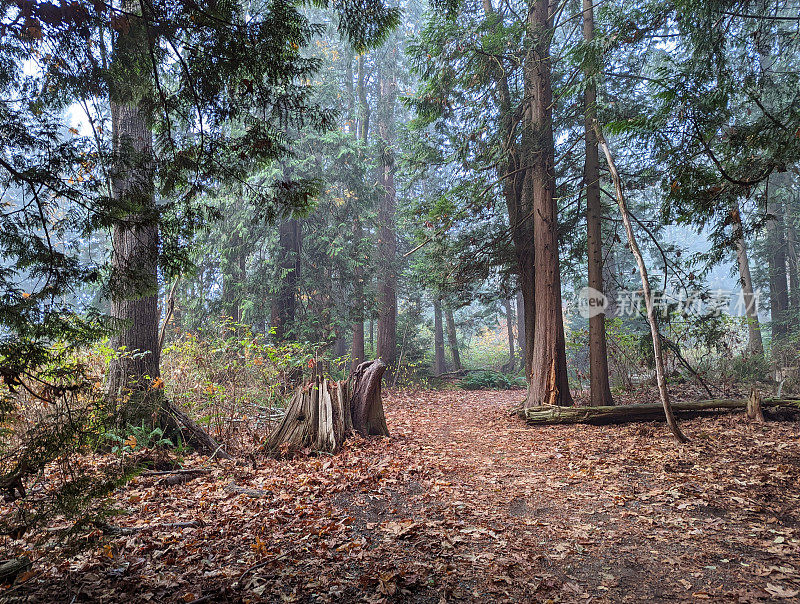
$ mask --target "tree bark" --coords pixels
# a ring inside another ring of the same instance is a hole
[[[659,404],[640,404],[593,407],[545,407],[521,409],[517,413],[528,423],[534,425],[579,424],[602,425],[644,421],[652,421],[664,418],[663,407]],[[716,399],[699,401],[673,403],[673,410],[682,414],[694,415],[706,412],[725,412],[737,410],[746,410],[753,405],[750,399]],[[759,402],[767,410],[785,410],[791,415],[800,415],[797,399],[764,399]]]
[[[666,385],[661,339],[656,320],[647,270],[644,260],[635,237],[630,216],[623,194],[621,181],[613,158],[602,134],[599,123],[595,121],[594,127],[598,142],[603,151],[614,183],[617,200],[621,216],[628,238],[630,248],[636,260],[640,275],[652,340],[659,393],[666,421],[672,433],[679,442],[684,442],[688,441],[675,420]]]
[[[279,247],[278,254],[279,282],[278,291],[273,301],[271,312],[271,327],[275,341],[280,342],[290,337],[294,324],[296,312],[296,302],[298,282],[301,268],[300,260],[301,240],[301,233],[299,221],[295,218],[291,218],[281,221],[279,227]]]
[[[596,87],[594,81],[597,71],[587,68],[585,72],[587,83],[584,96],[585,128],[585,151],[584,182],[587,206],[586,212],[587,230],[588,286],[601,294],[605,293],[603,278],[602,231],[602,206],[601,202],[598,143],[594,128],[596,117]],[[605,322],[605,312],[600,313],[589,317],[590,400],[592,406],[613,405],[613,398],[610,390]],[[583,0],[583,27],[584,41],[589,44],[594,40],[594,27],[593,0]]]
[[[524,301],[522,291],[518,290],[515,297],[516,303],[517,336],[517,340],[523,365],[523,368],[527,358],[525,330],[526,330],[524,307]]]
[[[782,205],[770,188],[770,178],[768,177],[765,183],[766,211],[767,249],[769,276],[771,322],[772,330],[772,353],[773,361],[778,362],[782,346],[788,334],[788,308],[789,304],[786,262],[786,238]],[[779,175],[775,179],[780,182]]]
[[[533,348],[531,358],[532,372],[525,406],[546,404],[567,406],[573,404],[568,382],[563,322],[558,242],[557,208],[555,198],[554,146],[552,112],[553,105],[550,54],[550,40],[552,25],[549,0],[535,0],[528,15],[528,30],[534,41],[525,58],[523,70],[527,112],[523,160],[530,168],[526,173],[522,191],[523,207],[532,207],[534,254],[534,295],[536,303]]]
[[[525,341],[519,346],[523,352],[526,378],[529,382],[532,371],[532,359],[536,310],[535,290],[534,241],[533,210],[531,196],[523,196],[522,192],[528,170],[527,164],[522,164],[522,150],[517,142],[518,136],[519,115],[523,113],[515,111],[507,74],[492,58],[488,68],[497,83],[497,97],[502,158],[497,164],[497,175],[500,182],[509,217],[509,224],[516,262],[523,309],[519,314],[523,319],[524,325],[520,332],[520,338]],[[484,13],[488,19],[497,15],[490,0],[483,0]],[[527,128],[523,133],[523,148],[531,146],[531,133]]]
[[[462,369],[457,335],[456,326],[454,319],[454,315],[453,310],[449,307],[445,307],[445,313],[448,343],[451,354],[453,367],[453,371],[458,372]]]
[[[511,302],[510,298],[509,299],[504,300],[504,308],[506,316],[509,354],[508,373],[514,373],[516,365],[514,329],[513,328],[514,320]]]
[[[748,353],[755,356],[763,356],[764,352],[759,320],[757,310],[747,249],[738,202],[734,200],[731,210],[732,224],[737,247],[737,258],[748,329]]]
[[[789,283],[789,306],[787,322],[790,328],[795,325],[800,315],[800,278],[797,245],[797,236],[795,224],[795,217],[791,203],[786,205],[787,249],[788,281]]]
[[[355,281],[354,286],[354,304],[355,310],[353,327],[351,372],[355,370],[366,358],[365,347],[365,330],[364,326],[365,310],[365,298],[364,293],[365,275],[363,262],[366,258],[361,249],[363,236],[363,228],[360,218],[356,212],[353,225],[353,231],[354,245],[356,249],[356,262],[354,272]],[[358,104],[356,135],[366,148],[368,140],[370,110],[368,103],[365,85],[365,67],[363,54],[358,56],[357,81],[357,90]]]
[[[152,86],[149,62],[150,37],[145,20],[135,14],[140,13],[138,3],[127,0],[122,5],[129,13],[129,28],[117,34],[111,68],[115,74],[110,92],[112,127],[113,168],[111,193],[115,207],[126,213],[113,227],[110,288],[111,294],[111,316],[118,331],[112,339],[112,347],[122,354],[110,363],[107,388],[110,395],[117,397],[134,392],[147,392],[160,374],[160,357],[158,345],[158,248],[159,240],[158,217],[154,195],[154,162],[152,140],[152,117],[146,108]],[[121,421],[137,421],[136,417],[127,417],[129,411],[146,416],[156,409],[131,410],[124,411]],[[137,398],[133,405],[144,405],[146,398]]]
[[[394,125],[394,108],[396,99],[397,85],[394,77],[379,73],[380,107],[378,121],[378,134],[380,150],[379,184],[383,191],[378,210],[378,233],[377,250],[379,274],[377,307],[378,317],[377,356],[384,361],[391,371],[395,370],[397,350],[396,339],[397,307],[396,230],[395,226],[396,194],[394,179],[395,162],[394,155],[395,130]]]
[[[382,377],[387,369],[387,365],[379,359],[362,363],[351,376],[352,386],[350,404],[353,430],[363,436],[370,436],[375,435],[388,436],[389,432],[386,423],[382,404],[381,391]]]
[[[434,362],[433,371],[434,375],[438,376],[446,372],[445,359],[443,321],[441,303],[440,298],[434,298],[433,304],[434,318]]]

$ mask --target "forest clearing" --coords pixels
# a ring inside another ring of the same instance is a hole
[[[786,0],[0,0],[0,602],[505,602],[800,601],[800,3]]]
[[[162,476],[139,476],[115,496],[127,513],[113,522],[135,532],[98,540],[73,560],[48,556],[27,596],[42,601],[214,601],[602,601],[715,601],[750,602],[795,599],[800,592],[798,425],[788,423],[752,424],[741,413],[683,422],[694,444],[678,449],[661,425],[527,427],[508,413],[523,392],[435,392],[422,390],[392,392],[385,401],[391,439],[349,442],[337,456],[259,462],[256,468],[191,455],[182,467],[207,469],[183,484],[167,485]]]

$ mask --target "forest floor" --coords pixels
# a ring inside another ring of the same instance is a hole
[[[258,459],[244,466],[191,455],[183,467],[203,466],[212,470],[183,484],[166,485],[163,477],[139,477],[118,493],[117,502],[129,512],[114,520],[118,526],[142,528],[133,534],[104,537],[68,560],[55,553],[38,561],[30,578],[5,599],[50,602],[187,602],[296,601],[307,602],[582,601],[621,602],[702,600],[743,602],[797,599],[800,592],[800,426],[793,423],[749,424],[742,414],[692,419],[681,423],[692,442],[677,446],[662,425],[528,427],[508,411],[522,399],[523,392],[396,391],[384,397],[391,438],[350,441],[336,457],[298,457],[287,460]]]

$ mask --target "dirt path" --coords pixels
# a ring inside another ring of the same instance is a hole
[[[752,425],[737,416],[683,422],[692,444],[678,448],[660,426],[530,428],[507,414],[521,392],[398,392],[387,397],[387,415],[392,439],[352,443],[337,457],[258,461],[257,469],[227,464],[186,484],[166,487],[154,478],[138,478],[118,499],[129,512],[118,524],[147,529],[100,542],[73,560],[52,565],[17,594],[43,601],[189,601],[205,597],[208,602],[271,601],[567,601],[768,601],[797,598],[800,581],[798,519],[800,515],[800,430],[793,424]],[[199,526],[176,527],[170,523],[192,521]],[[203,458],[191,458],[188,465],[204,464]]]

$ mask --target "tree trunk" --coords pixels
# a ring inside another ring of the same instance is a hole
[[[350,403],[353,430],[363,436],[370,436],[374,435],[385,436],[389,435],[385,419],[381,395],[382,378],[388,367],[378,358],[377,360],[363,362],[350,377],[352,385]]]
[[[782,347],[788,334],[788,289],[786,263],[786,238],[784,224],[782,204],[770,189],[770,179],[766,178],[765,189],[767,220],[766,224],[767,236],[767,249],[769,276],[771,322],[772,330],[772,356],[774,362],[778,362]],[[777,185],[780,181],[780,174],[775,178]]]
[[[458,372],[462,370],[458,342],[457,334],[453,310],[448,306],[445,311],[446,324],[449,348],[451,352],[453,367],[453,371]]]
[[[528,100],[527,137],[523,151],[523,161],[531,167],[526,173],[522,194],[523,207],[532,206],[534,253],[534,295],[536,303],[533,348],[531,358],[532,372],[525,406],[552,405],[572,405],[572,399],[568,382],[563,322],[558,242],[557,206],[554,196],[555,186],[550,49],[550,37],[552,26],[548,0],[536,0],[528,14],[528,30],[535,40],[525,59],[524,70],[525,95]]]
[[[507,371],[512,374],[515,370],[516,362],[515,355],[515,342],[513,326],[514,322],[512,307],[510,298],[503,301],[506,316],[509,354],[509,362],[507,366]]]
[[[789,308],[787,322],[791,330],[800,316],[800,278],[797,245],[797,234],[795,224],[795,217],[791,203],[786,205],[787,249],[788,281],[789,281]]]
[[[737,257],[748,328],[748,353],[755,356],[763,356],[764,352],[759,321],[753,287],[748,255],[743,229],[738,202],[734,202],[731,210],[732,224],[737,247]]]
[[[113,226],[110,287],[111,297],[111,316],[118,330],[112,340],[112,348],[124,352],[110,363],[108,378],[108,393],[116,398],[128,393],[147,392],[160,374],[160,362],[158,344],[158,248],[159,240],[158,217],[154,195],[154,164],[152,140],[152,117],[145,107],[151,87],[149,60],[150,41],[145,21],[135,15],[139,8],[137,3],[126,0],[122,6],[130,13],[128,30],[118,32],[111,66],[115,74],[110,93],[112,125],[112,152],[113,156],[112,195],[114,205],[126,214]],[[157,411],[151,408],[133,409],[137,404],[146,407],[145,402],[158,397],[136,397],[120,420],[134,422]]]
[[[604,295],[602,243],[602,208],[600,192],[600,182],[598,145],[594,127],[596,116],[596,89],[593,78],[597,75],[595,70],[587,69],[585,73],[587,81],[584,99],[585,123],[585,150],[584,183],[586,193],[587,209],[586,213],[587,229],[588,287]],[[589,322],[590,399],[593,406],[614,405],[609,382],[605,321],[605,312],[590,315]],[[594,37],[594,25],[593,0],[583,0],[583,31],[585,43],[591,44]]]
[[[356,212],[353,225],[353,231],[354,245],[356,249],[356,263],[354,273],[355,278],[354,289],[354,304],[355,308],[353,328],[351,372],[355,370],[366,359],[365,346],[365,331],[364,327],[365,307],[364,285],[365,281],[364,262],[366,256],[361,250],[363,235],[363,229],[361,221]],[[364,57],[361,53],[358,58],[357,79],[357,90],[358,104],[356,135],[366,148],[368,140],[370,110],[366,94]],[[370,324],[370,343],[374,352],[374,347],[372,343],[372,324]]]
[[[358,117],[357,136],[365,145],[368,140],[370,113],[365,84],[365,61],[363,53],[358,56],[357,72]]]
[[[508,72],[504,70],[492,59],[488,67],[497,84],[497,98],[500,120],[500,137],[503,155],[497,166],[497,176],[502,185],[502,190],[509,216],[509,224],[516,262],[523,312],[518,313],[524,322],[519,332],[522,343],[519,348],[523,351],[526,379],[530,381],[532,370],[532,358],[536,309],[535,300],[534,234],[532,196],[523,196],[522,192],[528,170],[527,165],[521,162],[522,151],[516,142],[519,123],[514,107],[508,79]],[[529,148],[533,142],[530,130],[526,128],[523,132],[523,148]],[[483,9],[488,18],[496,13],[490,0],[483,0]]]
[[[433,303],[434,313],[434,364],[433,371],[434,375],[439,376],[446,372],[444,342],[444,335],[442,314],[441,301],[439,298],[435,298]]]
[[[519,348],[523,366],[527,357],[526,348],[525,325],[524,302],[522,291],[518,290],[515,297],[516,303],[517,338]]]
[[[351,370],[355,370],[365,359],[364,305],[364,268],[362,264],[361,241],[363,237],[363,231],[360,220],[356,218],[353,224],[353,230],[354,244],[356,248],[356,263],[354,271],[354,318],[352,330]]]
[[[278,276],[279,282],[278,291],[273,302],[271,312],[271,327],[275,341],[280,342],[289,338],[294,325],[296,310],[296,302],[298,282],[301,268],[300,263],[301,235],[299,221],[293,217],[282,221],[279,226],[279,235],[278,268],[280,272]]]
[[[395,78],[379,74],[380,106],[378,121],[378,134],[380,149],[379,184],[383,191],[378,210],[378,232],[377,251],[379,275],[377,307],[378,317],[377,354],[392,371],[396,369],[397,278],[396,259],[396,231],[395,227],[396,193],[394,179],[394,109],[397,87]]]
[[[594,126],[598,142],[605,155],[615,188],[617,200],[622,220],[628,237],[630,248],[636,260],[640,275],[651,334],[656,368],[656,374],[659,392],[666,422],[672,433],[679,442],[687,442],[688,440],[682,432],[675,419],[667,391],[660,334],[658,330],[647,271],[644,260],[635,237],[630,216],[623,194],[621,180],[609,149],[604,139],[598,122],[596,120]]]

